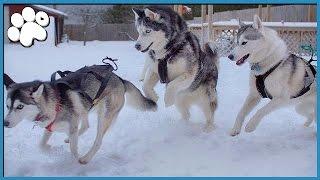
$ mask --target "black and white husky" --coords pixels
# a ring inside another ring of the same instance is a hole
[[[233,51],[228,58],[235,61],[238,66],[248,61],[251,67],[250,74],[250,92],[236,119],[234,126],[231,132],[232,137],[239,134],[245,118],[259,102],[263,98],[268,98],[272,100],[263,107],[257,111],[247,124],[245,128],[246,132],[251,132],[255,130],[258,125],[265,116],[275,110],[288,105],[295,105],[296,111],[307,119],[304,126],[309,126],[316,117],[316,68],[301,58],[289,52],[285,43],[278,35],[276,31],[263,26],[259,16],[254,16],[254,23],[249,26],[239,21],[240,23],[236,39],[236,45]]]
[[[204,50],[201,49],[198,39],[195,35],[188,31],[186,22],[175,12],[170,7],[162,6],[150,6],[143,9],[133,9],[135,16],[135,23],[139,36],[136,42],[135,46],[137,50],[147,53],[147,71],[144,80],[143,90],[147,97],[151,98],[152,100],[157,101],[158,97],[153,88],[159,81],[166,84],[166,88],[164,100],[166,107],[170,106],[174,104],[182,115],[182,119],[189,119],[189,107],[194,104],[199,105],[206,117],[206,126],[207,130],[212,129],[214,113],[217,107],[217,95],[216,88],[218,77],[218,57],[216,51],[212,51],[208,44],[205,45]]]
[[[148,110],[155,111],[157,107],[156,103],[151,100],[144,97],[139,90],[130,82],[122,79],[108,69],[102,69],[97,65],[86,67],[84,70],[90,68],[90,73],[72,74],[66,76],[63,81],[58,81],[59,83],[36,81],[20,83],[14,82],[8,75],[4,74],[4,83],[6,87],[7,93],[6,105],[8,109],[8,113],[4,120],[4,126],[8,128],[13,128],[24,119],[30,120],[36,123],[41,127],[45,128],[44,134],[39,147],[46,149],[50,147],[47,143],[53,132],[61,132],[65,133],[69,136],[65,141],[70,143],[70,148],[73,155],[78,159],[80,163],[84,164],[88,163],[99,149],[104,135],[110,126],[116,119],[125,102],[125,94],[127,94],[127,99],[132,106],[143,111]],[[89,128],[88,113],[92,107],[97,110],[98,118],[98,125],[96,138],[92,147],[85,155],[79,158],[77,145],[79,136],[85,132]],[[71,86],[78,87],[78,89],[70,89],[65,86],[66,81]],[[107,77],[109,81],[103,81],[100,77]],[[103,86],[103,82],[108,82]],[[78,126],[82,125],[78,131]],[[92,102],[96,96],[97,99]],[[100,94],[98,97],[95,95]]]

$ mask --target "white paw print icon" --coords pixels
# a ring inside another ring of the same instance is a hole
[[[46,40],[47,36],[47,31],[43,28],[49,25],[49,19],[48,15],[44,12],[40,10],[36,15],[34,10],[30,7],[25,7],[22,12],[22,15],[18,13],[14,13],[11,17],[11,22],[13,26],[11,26],[8,30],[8,38],[12,41],[16,42],[20,40],[20,42],[23,46],[28,47],[32,46],[33,44],[34,39],[39,40],[37,41],[42,41]]]

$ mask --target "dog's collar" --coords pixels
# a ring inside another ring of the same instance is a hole
[[[55,122],[57,118],[57,116],[62,109],[61,106],[60,97],[57,90],[54,91],[56,96],[57,100],[55,107],[55,113],[53,121],[49,123],[50,124],[45,127],[49,132],[53,132],[52,127]],[[47,115],[45,115],[40,113],[36,116],[34,121],[43,121],[43,119],[48,118],[50,117]]]

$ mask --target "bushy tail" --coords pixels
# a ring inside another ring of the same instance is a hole
[[[206,43],[204,47],[204,53],[205,51],[206,55],[210,57],[210,59],[212,59],[215,65],[218,67],[218,62],[219,58],[217,50],[217,47],[214,45],[213,44],[214,49],[212,50],[209,44],[210,43]]]
[[[147,98],[143,96],[139,89],[136,87],[130,82],[122,79],[124,86],[125,84],[126,94],[126,100],[130,106],[139,110],[146,111],[155,111],[157,110],[157,106],[156,102],[152,101],[152,100]]]

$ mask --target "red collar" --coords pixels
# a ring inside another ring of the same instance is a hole
[[[58,113],[62,110],[59,96],[57,95],[57,91],[55,91],[56,96],[58,100],[57,101],[55,107],[55,115],[54,119],[49,125],[45,127],[49,132],[53,132],[52,127],[54,123],[56,120]],[[47,118],[49,117],[46,115],[41,115],[40,113],[35,117],[35,121],[42,121],[42,119]]]

